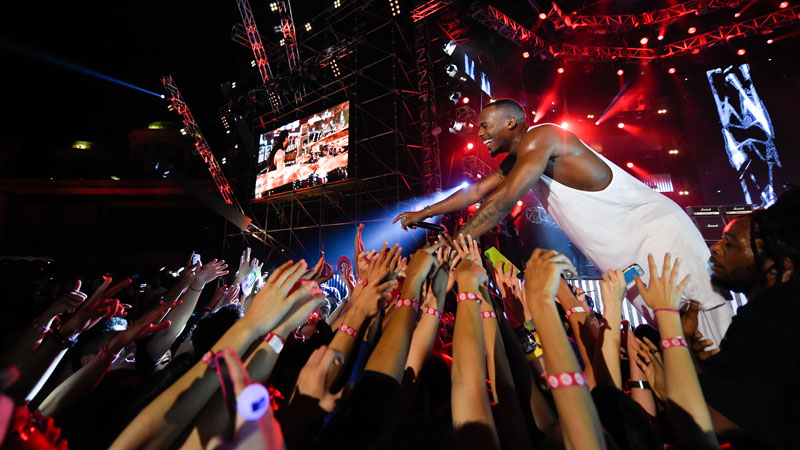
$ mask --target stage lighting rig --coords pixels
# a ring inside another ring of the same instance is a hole
[[[389,5],[391,9],[392,13],[392,16],[395,17],[400,14],[401,10],[400,12],[399,0],[389,0]]]
[[[457,46],[456,42],[452,40],[448,41],[450,42],[445,43],[443,47],[443,51],[449,56],[452,56]]]
[[[455,66],[457,65],[450,63],[452,64],[448,64],[445,68],[445,70],[448,76],[452,78],[456,76],[458,73],[458,66]]]
[[[462,93],[459,91],[454,91],[452,92],[451,92],[448,98],[452,103],[456,104],[460,101],[462,97]]]

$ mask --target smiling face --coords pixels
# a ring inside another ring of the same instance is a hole
[[[750,217],[743,217],[730,223],[725,227],[722,239],[710,247],[712,255],[710,259],[712,273],[711,282],[716,287],[737,292],[748,292],[760,284],[758,272],[756,268],[755,261],[750,242]]]
[[[512,137],[510,131],[517,122],[513,117],[503,117],[502,111],[498,108],[491,105],[484,108],[479,115],[479,127],[478,136],[484,143],[491,156],[495,156],[500,153],[509,151],[509,146]]]

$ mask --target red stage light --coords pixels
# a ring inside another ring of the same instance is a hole
[[[646,45],[649,41],[650,40],[646,37],[642,37],[640,41],[641,45]]]
[[[735,18],[739,18],[741,15],[741,13],[739,12],[735,13],[734,16]]]
[[[561,125],[562,128],[567,128],[568,130],[569,126],[569,123],[567,122],[562,122]]]
[[[617,75],[622,76],[624,74],[624,70],[622,69],[620,69],[616,71]]]
[[[468,150],[472,150],[474,148],[474,144],[471,142],[470,141],[467,145],[467,148]]]
[[[697,31],[696,27],[691,27],[688,29],[688,33],[691,34],[697,33],[695,32]]]
[[[740,49],[738,50],[737,51],[737,55],[742,56],[746,54],[746,50],[744,49]]]
[[[784,1],[779,4],[779,8],[785,8],[789,6],[789,2],[785,1]]]
[[[483,178],[482,177],[482,176],[480,173],[475,176],[479,179]]]
[[[464,97],[463,96],[462,101],[464,104],[468,104],[470,100],[469,101],[469,97]]]
[[[768,44],[772,44],[774,41],[773,39],[769,39],[765,42]]]
[[[668,73],[671,74],[672,74],[676,73],[676,69],[674,67],[670,67],[668,70]]]
[[[623,129],[625,126],[625,124],[621,122],[617,124],[617,127],[621,129]]]
[[[517,206],[523,206],[523,202],[520,200],[517,202]]]
[[[635,165],[631,162],[629,162],[625,165],[629,168],[633,168],[634,166]]]
[[[663,34],[659,34],[657,38],[660,41],[664,39],[664,35]]]
[[[547,14],[543,12],[539,14],[539,19],[544,20],[547,18]]]
[[[563,74],[565,70],[563,67],[559,67],[557,70],[557,71],[559,74]]]
[[[525,59],[528,59],[530,55],[531,54],[527,51],[526,51],[522,53],[522,57]]]

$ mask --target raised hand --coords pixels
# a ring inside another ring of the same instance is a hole
[[[326,263],[325,258],[323,253],[320,257],[316,265],[312,269],[308,271],[303,275],[302,279],[314,281],[319,284],[323,284],[329,280],[333,277],[333,270],[330,264]]]
[[[461,259],[461,260],[456,267],[454,274],[456,281],[459,282],[459,289],[462,289],[462,283],[467,279],[474,280],[479,285],[480,285],[488,281],[488,276],[479,259],[475,259],[473,255],[469,254]]]
[[[478,243],[468,234],[460,233],[455,240],[452,241],[454,248],[462,259],[469,255],[473,255],[476,261],[480,261],[481,257],[481,252]]]
[[[288,261],[273,271],[263,287],[254,297],[250,306],[242,319],[252,327],[264,334],[272,330],[279,321],[283,318],[294,302],[304,295],[309,294],[312,288],[316,287],[316,283],[311,282],[305,283],[290,296],[290,292],[307,268],[307,263],[303,260],[296,263]]]
[[[720,348],[716,348],[706,351],[705,348],[714,345],[713,341],[709,339],[704,339],[703,334],[696,330],[689,340],[691,345],[691,348],[696,357],[703,361],[707,360],[720,352]]]
[[[658,275],[653,255],[648,253],[648,260],[650,272],[650,281],[649,286],[645,286],[641,279],[636,274],[634,277],[641,296],[649,307],[654,310],[659,309],[679,309],[681,294],[688,283],[690,279],[690,275],[686,275],[680,283],[677,282],[679,270],[680,260],[676,259],[673,267],[671,263],[671,255],[667,252],[664,257],[664,262],[661,276]]]
[[[644,341],[634,336],[629,342],[628,352],[629,356],[644,374],[654,394],[661,402],[666,401],[666,387],[662,353],[650,340],[644,337]]]
[[[53,302],[47,309],[45,313],[42,317],[46,317],[47,321],[61,314],[74,312],[87,298],[87,294],[80,291],[81,287],[81,282],[79,279],[75,284],[73,290],[62,295]]]
[[[550,302],[555,297],[560,281],[560,275],[562,271],[567,270],[577,273],[577,271],[566,256],[553,250],[535,249],[528,261],[526,265],[525,275],[526,289],[535,289],[545,294],[544,296],[533,296],[539,299],[546,299]]]
[[[119,300],[108,298],[131,284],[132,280],[129,278],[109,288],[112,281],[111,277],[105,277],[104,281],[98,289],[91,296],[62,327],[67,333],[78,334],[87,330],[99,322],[102,318],[110,318],[116,316],[124,316],[126,312],[126,305],[120,304]]]
[[[409,227],[410,228],[414,229],[418,228],[414,224],[425,220],[428,216],[427,212],[423,210],[423,211],[414,212],[410,211],[404,212],[399,215],[393,220],[393,224],[400,221],[402,229],[407,231]]]
[[[600,287],[603,299],[606,304],[612,302],[617,308],[620,307],[627,291],[626,282],[625,284],[624,276],[620,270],[612,269],[607,272],[602,274],[603,281],[600,283]],[[585,292],[582,293],[585,299]]]
[[[132,343],[149,336],[156,332],[167,328],[171,326],[171,321],[167,320],[159,322],[169,309],[175,306],[177,302],[160,304],[144,314],[136,321],[128,325],[127,329],[115,335],[109,343],[107,348],[109,352],[115,354]]]
[[[221,276],[228,275],[227,265],[224,260],[217,260],[215,259],[204,265],[200,264],[200,268],[196,272],[195,279],[195,283],[202,285],[206,284]]]
[[[403,249],[396,244],[390,248],[387,248],[389,242],[385,242],[381,250],[372,260],[366,272],[366,280],[371,284],[380,284],[387,280],[396,278],[398,272],[396,270],[399,264]]]
[[[298,375],[295,391],[295,395],[298,394],[307,396],[318,400],[320,407],[327,412],[332,412],[335,408],[339,400],[342,396],[343,391],[333,394],[329,392],[327,377],[330,368],[333,364],[340,365],[344,363],[344,356],[339,352],[324,345],[314,351]]]
[[[277,334],[281,336],[287,336],[292,332],[307,322],[312,313],[325,303],[327,298],[319,287],[314,281],[306,280],[300,280],[300,287],[310,287],[306,293],[302,293],[297,296],[296,300],[287,299],[288,302],[292,302],[290,309],[277,327]],[[290,296],[295,295],[293,291]]]
[[[366,252],[361,252],[358,256],[356,265],[358,270],[357,274],[360,279],[364,280],[368,280],[367,275],[370,265],[377,252],[373,250]]]
[[[427,279],[429,274],[438,268],[438,261],[434,254],[442,245],[444,241],[441,238],[434,243],[426,246],[416,251],[411,257],[406,270],[407,278],[419,277],[422,280]]]

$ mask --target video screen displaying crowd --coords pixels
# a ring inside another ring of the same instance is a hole
[[[323,257],[316,261],[290,261],[268,269],[245,249],[238,264],[192,255],[184,266],[149,284],[117,274],[81,279],[37,261],[0,260],[4,326],[0,353],[0,444],[2,449],[258,448],[275,449],[527,449],[800,448],[798,364],[793,322],[800,314],[800,284],[795,266],[800,262],[800,190],[792,188],[773,205],[731,222],[711,251],[712,283],[720,289],[744,293],[748,298],[719,344],[697,332],[698,303],[679,301],[688,279],[670,254],[650,255],[650,281],[627,283],[620,269],[605,272],[601,286],[605,307],[602,315],[593,311],[582,292],[573,288],[561,273],[575,270],[565,256],[546,248],[533,251],[520,278],[514,269],[486,261],[479,243],[464,234],[434,236],[417,250],[387,243],[378,249],[365,249],[361,235],[370,229],[358,226],[352,260],[341,257],[335,268]],[[630,329],[620,316],[628,289],[637,289],[656,316],[653,324]],[[332,277],[342,281],[345,295],[333,295]]]

